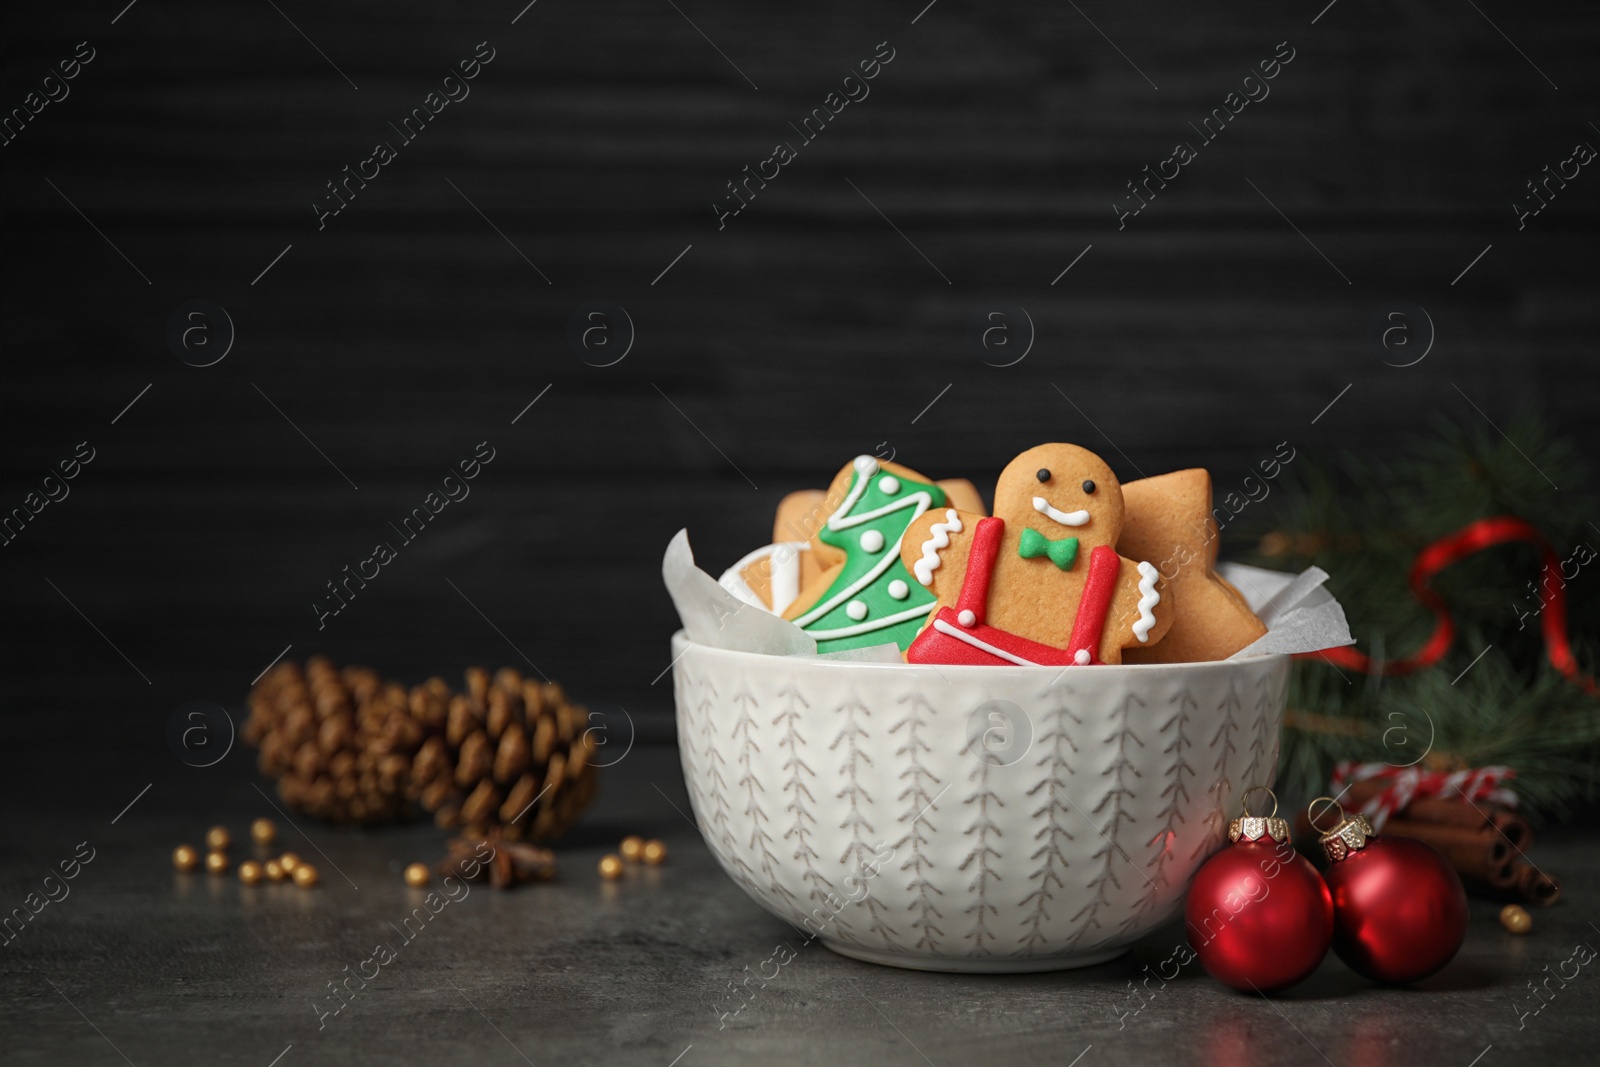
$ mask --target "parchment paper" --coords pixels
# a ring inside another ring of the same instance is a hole
[[[1323,586],[1330,575],[1315,565],[1296,575],[1235,563],[1220,563],[1216,570],[1243,594],[1248,604],[1268,627],[1268,633],[1233,655],[1230,659],[1270,653],[1300,653],[1353,644],[1344,612],[1337,601]]]
[[[671,539],[663,560],[663,578],[688,638],[697,643],[725,649],[780,655],[817,655],[816,640],[791,622],[740,599],[695,564],[686,529],[682,529]]]

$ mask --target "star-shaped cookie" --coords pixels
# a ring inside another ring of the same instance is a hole
[[[1154,663],[1223,660],[1263,635],[1267,629],[1245,603],[1243,595],[1214,570],[1219,548],[1218,528],[1212,516],[1212,483],[1207,470],[1190,468],[1123,484],[1124,522],[1117,546],[1122,555],[1151,562],[1165,581],[1174,610],[1173,624],[1158,644],[1125,650],[1124,663]]]

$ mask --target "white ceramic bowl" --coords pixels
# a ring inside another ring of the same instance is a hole
[[[762,906],[848,956],[893,966],[952,971],[1034,971],[1082,966],[1108,960],[1179,912],[1189,878],[1222,841],[1245,789],[1273,781],[1289,668],[1287,655],[1208,663],[1080,667],[916,666],[768,656],[695,645],[680,632],[673,639],[675,698],[683,769],[699,826],[725,871]]]

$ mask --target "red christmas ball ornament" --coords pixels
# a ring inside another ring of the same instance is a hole
[[[1229,823],[1230,846],[1210,858],[1195,875],[1186,898],[1185,917],[1191,947],[1209,975],[1238,990],[1264,993],[1285,988],[1307,978],[1321,963],[1330,945],[1335,920],[1329,888],[1308,861],[1294,850],[1287,821],[1278,817],[1275,795],[1272,816],[1251,816],[1247,803],[1244,816]]]
[[[1339,808],[1340,822],[1320,838],[1330,865],[1323,876],[1332,895],[1335,922],[1333,948],[1343,961],[1361,975],[1375,981],[1396,984],[1414,982],[1437,972],[1455,956],[1464,941],[1468,917],[1467,899],[1459,876],[1439,853],[1422,842],[1398,836],[1377,836],[1364,814],[1349,815]]]

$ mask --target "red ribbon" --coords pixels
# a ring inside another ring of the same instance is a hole
[[[1503,784],[1517,775],[1510,767],[1496,766],[1447,772],[1421,770],[1415,766],[1399,768],[1387,764],[1344,761],[1335,766],[1330,784],[1332,793],[1342,794],[1347,784],[1363,781],[1387,782],[1387,786],[1360,809],[1371,821],[1375,831],[1381,831],[1389,816],[1403,811],[1416,799],[1435,797],[1450,799],[1459,798],[1469,803],[1484,800],[1515,808],[1518,800],[1516,793]]]
[[[1387,676],[1405,675],[1436,664],[1448,652],[1455,635],[1455,625],[1446,602],[1429,584],[1436,574],[1457,562],[1493,546],[1514,542],[1534,544],[1540,551],[1544,565],[1539,590],[1541,626],[1548,659],[1561,674],[1590,694],[1600,693],[1596,680],[1580,671],[1568,638],[1565,584],[1560,572],[1560,559],[1535,526],[1512,516],[1495,516],[1474,521],[1462,529],[1426,546],[1414,560],[1408,580],[1414,597],[1435,614],[1435,630],[1419,650],[1411,656],[1379,663],[1348,645],[1300,655],[1319,657],[1340,667]]]

